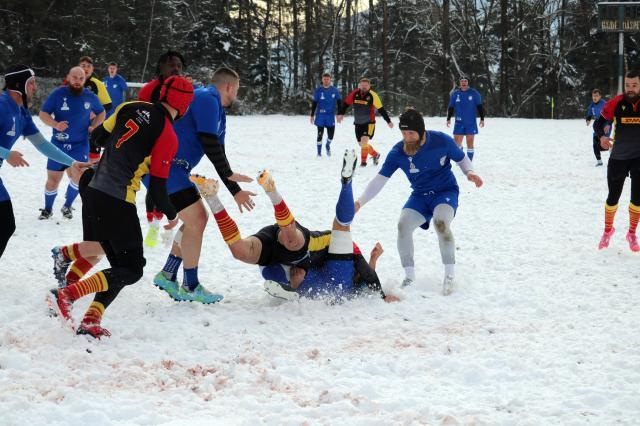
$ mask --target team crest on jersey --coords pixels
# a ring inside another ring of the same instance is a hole
[[[445,156],[444,156],[440,158],[440,165],[443,166],[444,166],[447,157]]]
[[[88,110],[90,108],[91,104],[89,102],[85,102],[84,105],[85,110]]]
[[[7,132],[6,135],[9,136],[14,137],[16,134],[16,128],[15,117],[11,117],[13,118],[13,124],[12,129]]]
[[[456,101],[454,102],[461,102],[460,95],[456,95]]]
[[[65,96],[63,99],[63,104],[61,108],[62,111],[68,111],[69,109],[68,105],[66,101],[67,101],[67,99]]]
[[[410,161],[409,168],[409,173],[414,174],[414,173],[418,173],[420,172],[420,168],[419,170],[412,161],[412,158],[414,157],[408,157],[409,163]]]
[[[113,88],[117,88],[117,84],[113,84],[112,88],[113,86]]]
[[[472,101],[471,100],[474,98],[470,95],[469,95],[468,100]]]
[[[325,99],[324,94],[322,91],[320,99],[323,100]]]

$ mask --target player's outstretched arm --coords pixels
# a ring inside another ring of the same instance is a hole
[[[355,203],[355,209],[357,213],[360,208],[377,196],[378,194],[386,184],[388,182],[389,178],[378,173],[369,183],[362,194],[358,198]]]

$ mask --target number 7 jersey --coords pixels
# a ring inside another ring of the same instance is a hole
[[[135,196],[140,187],[141,178],[148,173],[156,177],[166,179],[178,147],[178,141],[173,128],[173,121],[167,110],[160,104],[154,104],[138,101],[121,104],[115,112],[92,135],[92,140],[105,148],[104,153],[99,162],[90,186],[114,197],[135,204]]]

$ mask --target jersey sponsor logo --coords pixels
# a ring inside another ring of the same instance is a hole
[[[369,103],[365,100],[354,100],[354,102],[352,103],[357,104],[366,105]]]
[[[143,121],[148,124],[150,124],[150,113],[151,112],[138,109],[137,108],[136,113],[138,117],[136,120],[139,124],[142,124],[142,120]]]
[[[322,92],[321,95],[320,99],[323,100],[325,99],[324,92]]]
[[[67,104],[67,99],[65,96],[63,99],[63,104],[61,108],[61,111],[66,111],[70,110],[69,106]]]
[[[413,157],[408,157],[409,163],[410,161],[409,168],[409,173],[414,174],[414,173],[418,173],[420,172],[420,168],[419,170],[412,161]]]
[[[91,106],[92,105],[88,102],[85,102],[84,105],[85,110],[88,110]]]
[[[12,137],[16,135],[16,121],[15,117],[11,117],[13,118],[13,125],[11,129],[6,134],[7,136],[11,136]]]
[[[131,119],[130,119],[125,123],[125,127],[129,129],[126,133],[119,138],[115,146],[117,150],[124,142],[125,142],[138,132],[139,128],[138,124],[137,124]]]
[[[460,95],[456,95],[456,99],[455,101],[456,103],[461,102]]]
[[[622,117],[621,120],[621,124],[640,124],[640,117]]]
[[[58,132],[55,136],[55,138],[59,141],[65,141],[69,139],[69,135],[66,133],[62,132]]]
[[[439,160],[441,166],[444,166],[447,157],[445,156],[444,156],[440,158],[440,162]]]

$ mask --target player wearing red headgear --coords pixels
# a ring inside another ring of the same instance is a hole
[[[54,313],[60,315],[67,321],[71,321],[71,309],[75,300],[92,293],[97,293],[85,316],[77,330],[78,334],[87,334],[97,337],[110,334],[100,326],[102,314],[124,286],[133,284],[141,278],[146,261],[143,255],[142,234],[135,204],[135,198],[142,178],[147,172],[150,176],[149,190],[156,204],[170,220],[170,228],[177,224],[177,214],[169,199],[166,189],[166,180],[178,146],[178,141],[172,126],[174,120],[185,114],[193,98],[193,87],[185,78],[174,76],[164,81],[158,103],[130,102],[120,105],[114,114],[92,133],[92,141],[104,148],[104,153],[94,172],[85,173],[80,182],[80,192],[83,202],[83,243],[54,248],[54,270],[60,283],[69,283],[65,288],[51,290],[49,301]],[[75,273],[77,278],[88,270],[78,270],[75,266],[92,266],[86,259],[106,254],[112,268],[103,270],[85,279],[75,281],[68,276]],[[64,274],[72,261],[76,263],[64,280]]]

